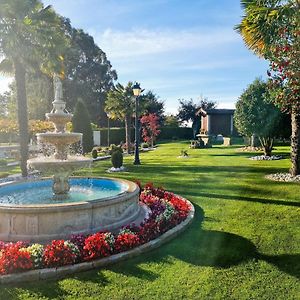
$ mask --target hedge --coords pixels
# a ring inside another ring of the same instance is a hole
[[[192,139],[193,134],[192,129],[192,128],[181,127],[177,128],[167,127],[163,127],[159,129],[161,130],[161,132],[158,136],[157,140],[167,140],[174,139],[172,140],[178,139],[183,140]],[[125,128],[110,128],[110,144],[114,144],[118,145],[121,141],[125,143]],[[100,131],[101,141],[101,146],[107,146],[107,135],[108,129],[106,128],[101,128],[96,131]],[[132,143],[134,140],[134,130],[132,127],[131,132]]]

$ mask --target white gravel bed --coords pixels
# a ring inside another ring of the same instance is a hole
[[[293,176],[289,173],[276,173],[274,174],[266,175],[265,178],[275,181],[286,182],[300,182],[300,175],[294,176]]]
[[[112,167],[106,171],[109,173],[120,172],[121,172],[126,170],[127,169],[123,166],[119,167],[121,168],[116,168]]]
[[[253,160],[278,160],[282,159],[282,156],[276,155],[268,156],[264,155],[261,155],[257,156],[251,157],[248,159]]]

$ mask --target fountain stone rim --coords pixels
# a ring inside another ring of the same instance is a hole
[[[76,202],[64,203],[57,203],[54,201],[50,204],[28,204],[24,205],[20,204],[14,204],[4,205],[0,203],[0,210],[3,212],[7,211],[12,212],[20,212],[24,211],[31,212],[29,211],[35,212],[47,210],[47,211],[56,210],[68,210],[71,206],[73,210],[75,208],[81,209],[85,207],[101,206],[105,206],[120,201],[120,198],[125,198],[134,196],[138,194],[140,190],[137,184],[131,181],[125,179],[105,177],[94,177],[74,176],[70,176],[69,179],[86,179],[86,178],[99,180],[103,179],[106,180],[117,181],[122,184],[127,184],[127,190],[123,191],[116,195],[92,200],[80,201]],[[52,180],[52,177],[43,177],[37,180],[23,180],[15,182],[0,184],[0,189],[9,185],[16,185],[22,183],[29,183],[44,180]]]

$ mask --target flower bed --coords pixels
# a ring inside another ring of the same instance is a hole
[[[148,184],[141,190],[140,199],[141,203],[148,206],[150,210],[149,216],[138,226],[131,224],[121,229],[118,233],[104,232],[98,232],[87,236],[81,235],[72,235],[69,240],[54,240],[50,243],[45,245],[37,244],[30,244],[27,242],[5,243],[0,241],[0,275],[3,275],[22,272],[35,269],[49,268],[66,266],[89,261],[110,256],[122,252],[127,251],[155,239],[170,229],[184,221],[187,217],[192,208],[191,204],[180,197],[161,188],[155,188],[152,184]]]

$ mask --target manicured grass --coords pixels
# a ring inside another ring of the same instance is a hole
[[[58,281],[51,281],[23,284],[16,287],[0,287],[0,299],[299,299],[300,291],[300,249],[300,201],[299,184],[287,183],[278,183],[266,180],[263,175],[278,172],[285,172],[289,169],[288,147],[278,147],[274,154],[283,153],[288,158],[278,161],[252,161],[246,158],[252,154],[236,152],[234,148],[225,148],[218,146],[211,149],[200,149],[188,150],[189,158],[178,158],[182,149],[188,149],[188,142],[161,144],[157,150],[141,154],[142,166],[132,166],[133,157],[126,157],[125,162],[128,172],[117,174],[106,174],[106,169],[111,166],[110,161],[102,161],[95,163],[88,175],[118,177],[132,180],[139,179],[142,183],[151,182],[183,196],[192,201],[196,209],[195,219],[191,226],[176,239],[156,250],[110,267],[78,274]]]

